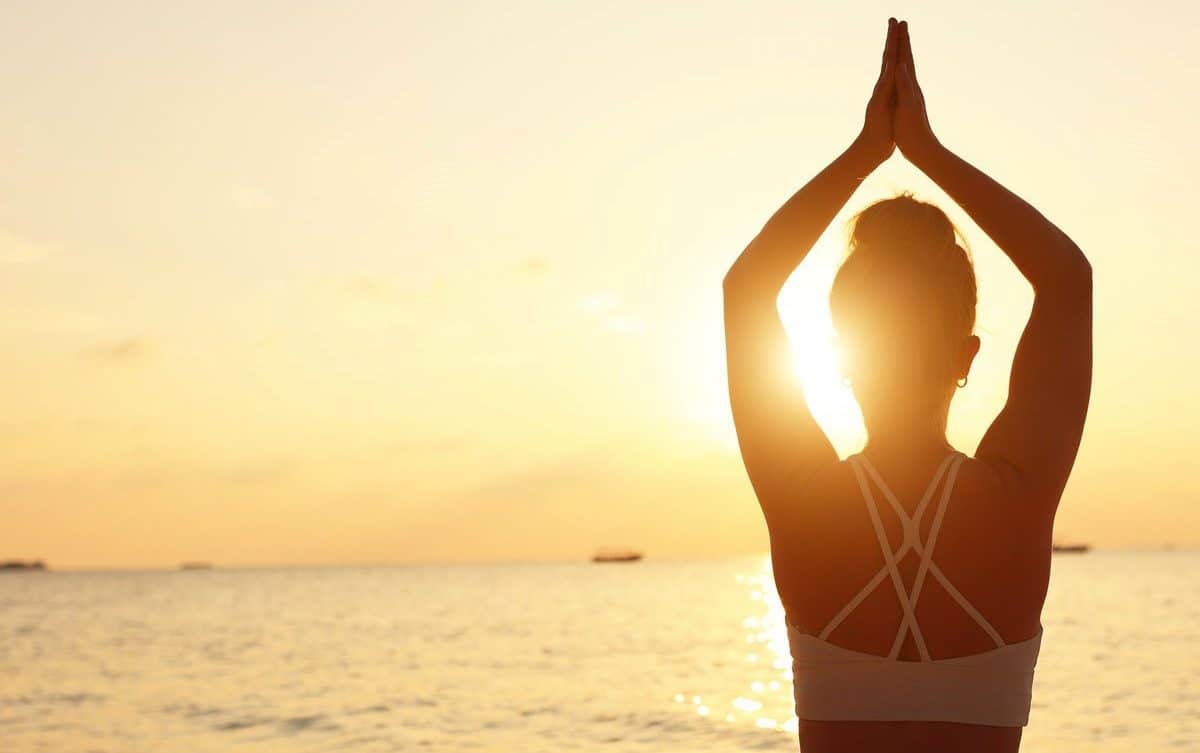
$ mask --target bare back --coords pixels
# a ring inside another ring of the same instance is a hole
[[[967,459],[959,471],[931,557],[958,590],[983,614],[1007,644],[1021,642],[1040,631],[1040,615],[1048,584],[1052,516],[1045,514],[1046,507],[1012,499],[1003,477],[980,460]],[[810,479],[804,490],[807,509],[825,511],[818,517],[810,516],[802,529],[786,530],[779,526],[770,529],[774,576],[789,622],[816,636],[885,564],[868,511],[849,463],[842,461],[823,476]],[[837,751],[864,745],[880,750],[926,749],[1017,750],[1020,727],[991,727],[940,722],[827,722],[800,720],[800,735],[804,751]],[[926,579],[914,609],[933,660],[975,654],[992,649],[992,641],[936,579]],[[849,649],[886,657],[904,613],[892,587],[875,588],[827,637],[828,641]],[[939,458],[895,458],[879,461],[881,474],[911,517]],[[918,557],[911,549],[895,563],[907,590],[917,577]],[[900,516],[883,514],[880,521],[893,550],[900,549],[903,533]],[[912,661],[921,660],[911,634],[904,639],[897,659]],[[935,519],[925,514],[918,524],[920,540],[927,541]]]

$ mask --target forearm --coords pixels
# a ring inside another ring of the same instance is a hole
[[[808,253],[862,181],[878,166],[878,162],[867,153],[857,140],[800,189],[776,211],[731,267],[724,279],[726,292],[733,288],[777,295],[782,286]]]
[[[913,163],[943,189],[987,234],[1011,260],[1036,291],[1076,283],[1090,279],[1090,267],[1083,253],[1069,237],[1032,206],[941,144],[935,143],[912,159]]]

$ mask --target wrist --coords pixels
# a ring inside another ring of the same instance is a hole
[[[880,154],[878,147],[871,144],[861,133],[843,153],[843,158],[854,167],[857,176],[864,178],[885,161],[890,154]]]
[[[905,153],[905,157],[916,166],[923,169],[924,166],[935,160],[947,150],[945,148],[937,138],[931,136],[928,140]]]

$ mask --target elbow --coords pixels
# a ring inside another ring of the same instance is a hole
[[[722,289],[723,295],[727,298],[737,290],[740,286],[740,275],[737,273],[736,266],[727,272],[722,281]]]
[[[792,269],[783,270],[769,258],[759,253],[756,257],[750,253],[758,241],[757,237],[729,268],[723,278],[722,287],[725,300],[735,299],[739,300],[769,298],[773,300],[777,298]]]
[[[1090,295],[1092,289],[1093,275],[1092,266],[1084,253],[1076,245],[1075,250],[1076,252],[1073,265],[1069,275],[1074,286],[1085,291]]]
[[[735,262],[726,273],[722,281],[722,289],[724,297],[728,298],[740,295],[747,287],[748,276],[745,269]]]
[[[1073,270],[1072,274],[1080,280],[1085,281],[1090,285],[1092,277],[1092,266],[1083,251],[1073,241],[1069,241],[1069,247],[1072,252],[1070,256],[1072,262]]]
[[[745,270],[732,269],[723,279],[722,287],[723,297],[726,304],[735,303],[739,304],[770,297],[771,285],[760,276],[748,274]]]
[[[1090,288],[1092,280],[1092,267],[1087,257],[1079,246],[1068,239],[1068,246],[1070,251],[1069,258],[1071,261],[1069,265],[1070,269],[1069,275],[1077,282],[1084,284]]]
[[[723,279],[722,288],[726,297],[740,293],[752,285],[754,280],[762,276],[755,270],[760,267],[758,253],[752,251],[756,248],[757,236],[742,252],[728,269]]]
[[[722,284],[723,298],[726,305],[738,305],[755,304],[761,301],[768,301],[774,306],[781,291],[784,281],[757,271],[750,273],[747,269],[730,269],[725,276]]]
[[[1056,295],[1066,294],[1091,295],[1093,274],[1090,262],[1081,250],[1071,243],[1068,253],[1057,263],[1047,271],[1046,279],[1042,280],[1040,285],[1035,285],[1035,292],[1047,292]]]

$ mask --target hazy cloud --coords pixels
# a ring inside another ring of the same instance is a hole
[[[510,511],[520,508],[542,509],[549,501],[561,498],[567,490],[589,485],[600,487],[612,480],[612,458],[594,450],[558,458],[550,461],[495,475],[467,489],[446,495],[440,503],[460,513],[502,507]]]
[[[621,311],[622,307],[622,300],[619,295],[611,291],[602,290],[591,293],[579,299],[578,306],[587,315],[596,319],[605,330],[616,333],[625,334],[643,334],[646,329],[644,321],[640,318]]]
[[[243,184],[236,184],[231,189],[230,198],[235,205],[243,209],[252,210],[271,208],[277,206],[278,202],[264,190],[255,186]]]
[[[529,257],[519,262],[514,266],[517,271],[533,276],[543,276],[550,271],[550,262],[546,257],[538,256],[533,257]]]
[[[621,305],[621,297],[612,291],[596,291],[581,298],[578,302],[580,309],[590,315],[602,315],[611,312]]]
[[[93,332],[110,328],[112,324],[101,316],[90,312],[47,306],[25,306],[20,304],[11,307],[5,306],[0,310],[0,328],[8,330],[46,332]]]
[[[105,485],[124,490],[142,490],[187,487],[212,484],[224,487],[241,487],[268,484],[277,484],[293,478],[301,465],[301,457],[278,457],[263,459],[247,459],[230,463],[218,463],[199,466],[167,461],[146,462],[136,469],[97,479],[97,485]]]
[[[604,326],[609,330],[615,332],[629,334],[643,334],[646,328],[644,322],[639,318],[627,315],[616,315],[608,317],[604,320]]]
[[[123,340],[95,346],[85,349],[82,355],[90,359],[105,362],[126,362],[144,359],[151,351],[151,347],[146,340],[138,338],[131,338]]]
[[[362,299],[383,303],[394,303],[399,301],[402,297],[401,293],[389,280],[363,275],[346,282],[344,291],[353,298]]]
[[[404,437],[384,444],[371,451],[386,455],[403,454],[440,454],[464,451],[472,445],[472,441],[466,436],[423,436],[421,437]]]
[[[6,230],[0,229],[0,264],[12,265],[27,264],[43,260],[49,256],[49,251],[45,247],[37,245],[27,239],[18,236]]]
[[[294,470],[299,466],[299,458],[285,458],[276,460],[247,462],[212,474],[219,481],[229,485],[240,486],[279,482],[285,480],[293,475]]]

